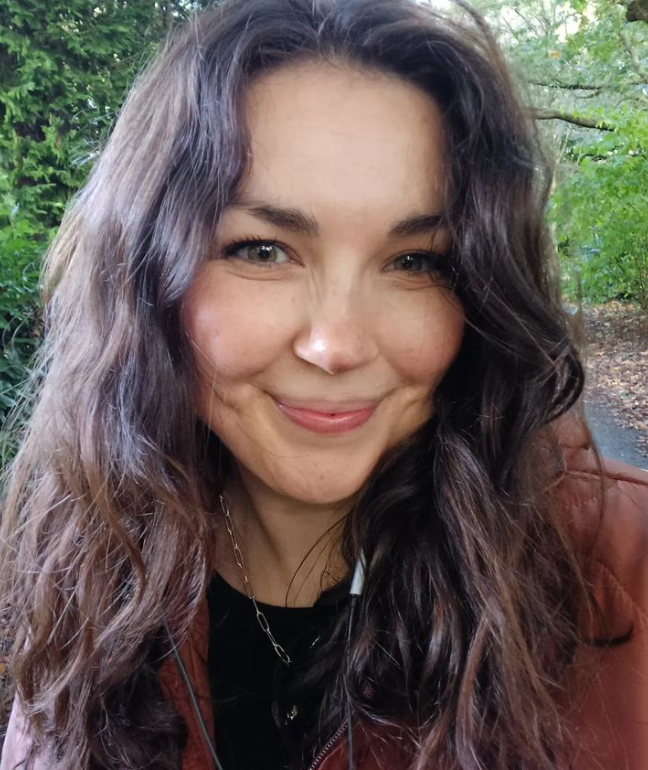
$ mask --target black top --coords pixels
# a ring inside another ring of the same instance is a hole
[[[323,593],[314,606],[302,608],[272,606],[258,603],[276,640],[289,654],[292,662],[289,668],[280,660],[269,639],[258,623],[252,601],[229,585],[218,573],[214,573],[207,592],[210,619],[209,660],[210,683],[214,711],[216,752],[225,770],[283,770],[299,757],[300,742],[316,718],[322,694],[311,691],[297,696],[288,692],[300,671],[312,661],[326,639],[334,621],[346,601],[348,586],[345,582]]]

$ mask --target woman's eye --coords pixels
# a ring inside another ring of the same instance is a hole
[[[418,253],[414,252],[400,256],[391,262],[386,270],[418,274],[422,273],[441,272],[443,271],[442,255],[431,253]]]
[[[224,255],[227,257],[234,257],[260,265],[271,265],[289,262],[290,259],[284,250],[272,241],[249,240],[247,241],[241,241],[231,244],[224,249]]]

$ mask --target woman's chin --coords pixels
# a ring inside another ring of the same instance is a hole
[[[339,475],[335,477],[320,477],[312,479],[303,478],[297,479],[272,479],[271,488],[283,497],[300,501],[305,504],[316,506],[328,506],[349,503],[357,496],[368,478],[369,472],[359,477],[350,478]]]

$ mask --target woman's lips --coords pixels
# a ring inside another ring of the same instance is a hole
[[[293,422],[304,428],[320,434],[334,434],[346,432],[359,427],[367,422],[376,409],[378,404],[376,403],[357,409],[341,411],[338,406],[332,407],[330,412],[291,405],[279,401],[275,401],[281,412]]]

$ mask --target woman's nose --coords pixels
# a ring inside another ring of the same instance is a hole
[[[338,374],[367,365],[378,356],[378,347],[372,331],[372,324],[375,320],[368,317],[361,305],[352,295],[341,298],[329,298],[313,304],[306,310],[306,322],[294,342],[294,352],[300,358],[331,374]]]

